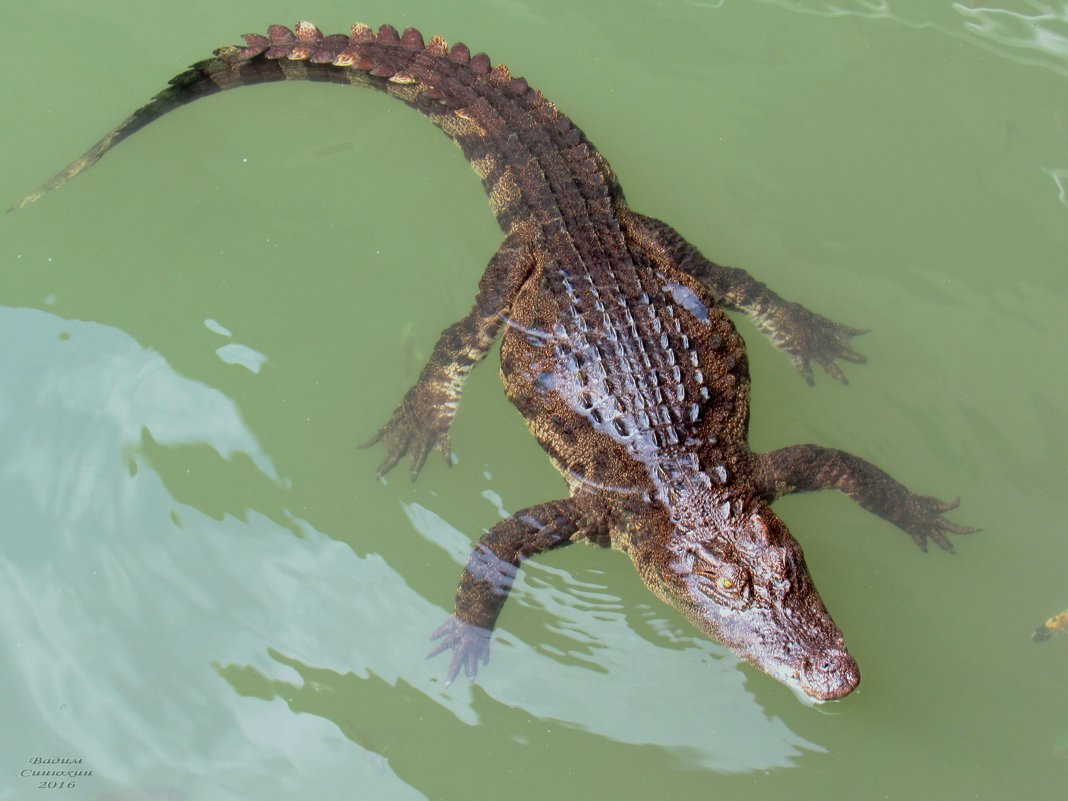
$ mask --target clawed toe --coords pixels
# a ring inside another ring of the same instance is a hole
[[[468,678],[473,680],[476,676],[480,664],[488,664],[491,630],[464,622],[452,616],[430,636],[432,640],[443,640],[428,653],[428,659],[450,650],[452,654],[445,678],[445,687],[451,686],[462,670]]]
[[[850,338],[868,333],[871,329],[862,329],[841,325],[794,304],[790,307],[792,314],[779,321],[776,340],[777,344],[791,356],[795,365],[808,385],[814,386],[812,364],[817,365],[830,377],[844,385],[850,383],[836,362],[865,363],[867,358],[850,346]]]
[[[393,469],[406,454],[411,458],[411,477],[414,482],[425,463],[428,455],[432,450],[439,450],[448,465],[452,463],[448,432],[453,417],[448,406],[430,404],[426,399],[414,395],[414,388],[394,412],[389,421],[359,447],[364,449],[381,443],[384,449],[384,457],[378,468],[377,475],[380,479]]]
[[[956,550],[946,534],[967,535],[980,531],[979,528],[962,525],[946,519],[941,515],[960,506],[960,496],[948,502],[927,496],[914,496],[912,502],[907,505],[911,507],[910,519],[901,526],[906,529],[921,550],[927,552],[927,540],[932,541],[944,551],[953,554]]]

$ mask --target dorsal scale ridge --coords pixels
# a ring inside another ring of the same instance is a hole
[[[489,264],[469,315],[443,332],[417,382],[373,440],[386,449],[379,476],[409,455],[414,479],[432,449],[450,458],[449,429],[468,373],[502,335],[500,372],[508,395],[573,490],[571,497],[537,505],[498,523],[483,537],[468,563],[440,649],[455,649],[449,679],[485,660],[488,637],[509,589],[486,572],[512,577],[522,559],[582,538],[626,550],[651,590],[686,614],[694,624],[770,674],[818,700],[842,697],[856,686],[860,674],[805,570],[802,551],[768,505],[782,493],[836,488],[903,529],[925,550],[929,540],[951,551],[947,533],[967,534],[974,530],[941,518],[957,504],[915,495],[870,463],[840,451],[805,444],[756,455],[748,446],[749,376],[744,344],[724,310],[726,303],[746,313],[788,353],[809,380],[813,363],[844,380],[835,360],[862,361],[848,341],[863,331],[836,324],[780,297],[742,271],[713,264],[668,225],[630,210],[608,164],[572,121],[503,65],[436,36],[426,41],[417,29],[354,24],[349,35],[326,35],[313,23],[301,21],[292,29],[277,24],[192,66],[18,206],[24,205],[86,169],[117,143],[172,109],[223,90],[268,82],[302,80],[375,88],[421,112],[459,145],[484,187],[506,239]]]

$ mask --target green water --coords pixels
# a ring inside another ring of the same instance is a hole
[[[575,546],[529,563],[502,617],[490,664],[475,683],[443,688],[444,659],[424,660],[472,541],[503,514],[563,494],[564,486],[501,394],[494,356],[472,377],[452,435],[456,467],[432,460],[414,486],[400,471],[376,483],[377,451],[355,449],[389,414],[441,330],[468,309],[480,271],[501,240],[477,181],[448,139],[400,104],[372,93],[303,84],[248,89],[199,102],[152,125],[60,192],[0,221],[0,520],[0,799],[621,799],[1063,799],[1068,797],[1068,638],[1032,644],[1033,627],[1068,604],[1064,526],[1068,205],[1068,6],[1064,2],[897,0],[607,2],[281,3],[56,3],[6,7],[0,202],[15,202],[161,87],[173,73],[241,33],[307,15],[333,32],[355,20],[417,26],[487,51],[555,99],[612,161],[635,208],[670,221],[716,260],[745,267],[780,292],[848,325],[870,327],[846,388],[819,376],[813,390],[744,322],[754,377],[752,442],[759,450],[812,440],[865,455],[920,491],[963,500],[953,519],[984,527],[950,555],[918,552],[907,537],[836,494],[789,498],[776,506],[803,544],[816,580],[864,673],[861,689],[843,702],[813,707],[702,638],[648,593],[621,554]],[[74,789],[36,789],[34,757],[82,759]]]

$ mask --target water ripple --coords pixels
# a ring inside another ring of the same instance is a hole
[[[603,586],[579,580],[567,572],[535,561],[524,562],[509,599],[529,617],[539,610],[551,621],[538,632],[539,641],[528,644],[500,626],[494,636],[492,666],[478,675],[479,688],[508,706],[519,704],[531,714],[624,743],[668,748],[691,764],[729,773],[789,766],[804,752],[824,750],[789,730],[780,718],[770,717],[745,688],[745,675],[737,669],[738,661],[722,648],[689,631],[683,634],[654,615],[638,624],[624,616],[622,600]],[[459,566],[467,560],[471,539],[429,509],[414,503],[404,506],[410,521],[432,546],[446,551]],[[678,687],[700,687],[700,692],[687,694],[687,704],[678,704]],[[459,681],[450,692],[469,699],[471,688]],[[552,693],[530,694],[527,687],[553,687]],[[653,675],[670,675],[671,682],[649,681]],[[730,727],[719,728],[714,721],[730,721]],[[644,636],[639,627],[652,633]]]
[[[1061,3],[1028,2],[1004,4],[1027,8],[1019,10],[997,7],[994,1],[980,5],[976,2],[934,3],[905,3],[886,0],[760,0],[789,11],[832,18],[850,16],[867,19],[887,20],[917,29],[932,29],[946,35],[969,42],[1017,64],[1039,67],[1068,76],[1068,5]]]

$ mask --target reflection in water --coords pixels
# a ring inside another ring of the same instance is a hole
[[[532,560],[524,562],[511,592],[527,615],[532,609],[544,609],[551,620],[557,648],[547,648],[540,642],[526,644],[506,631],[496,630],[490,668],[478,673],[479,690],[507,702],[519,693],[528,712],[622,742],[682,749],[692,761],[723,772],[757,770],[789,765],[804,750],[823,750],[790,732],[779,719],[769,718],[744,688],[744,675],[736,668],[740,661],[703,637],[684,637],[685,645],[668,650],[669,638],[655,633],[645,640],[626,617],[619,598],[599,585],[580,582],[564,572]],[[411,503],[405,507],[409,519],[430,545],[444,549],[458,566],[466,564],[471,539],[425,508]],[[521,687],[550,686],[552,691],[533,695],[519,691]],[[466,682],[458,681],[452,693],[467,695]],[[680,704],[680,688],[693,688]],[[670,676],[670,681],[656,680],[657,676]]]
[[[225,364],[236,364],[244,367],[254,373],[258,375],[267,356],[245,345],[236,342],[232,342],[217,349],[216,354]],[[205,327],[215,333],[227,338],[232,338],[232,332],[213,319],[204,320]]]
[[[786,766],[805,751],[820,750],[768,716],[748,693],[735,660],[700,638],[673,638],[646,621],[644,637],[613,594],[543,565],[528,564],[514,592],[552,620],[545,647],[533,647],[502,630],[492,666],[478,684],[443,688],[440,664],[425,661],[429,632],[446,616],[379,556],[359,557],[347,546],[294,519],[303,536],[258,510],[211,515],[171,495],[142,444],[211,447],[226,459],[241,456],[284,494],[274,468],[228,397],[176,374],[161,357],[106,326],[68,321],[34,310],[0,309],[0,336],[23,344],[0,359],[0,501],[11,533],[0,556],[0,678],[6,687],[4,718],[21,722],[0,732],[0,769],[16,776],[26,745],[38,752],[77,755],[94,771],[92,792],[106,796],[129,788],[174,787],[191,799],[353,797],[416,799],[440,779],[419,748],[455,750],[495,743],[502,749],[522,749],[532,730],[553,732],[553,743],[576,738],[595,751],[603,740],[666,748],[662,757],[731,772]],[[421,506],[406,509],[417,530],[461,564],[471,540]],[[302,698],[316,714],[293,715]],[[701,688],[680,703],[677,687]]]
[[[883,0],[760,0],[765,3],[794,12],[831,18],[850,16],[868,19],[889,20],[899,25],[935,31],[969,43],[1017,64],[1042,68],[1068,77],[1068,4],[1043,2],[1020,3],[1009,0],[970,0],[942,3]],[[1068,207],[1068,167],[1036,167],[1055,182],[1059,202]],[[1061,127],[1065,127],[1059,114],[1054,114]]]
[[[990,0],[981,3],[969,2],[894,2],[890,0],[761,0],[791,11],[830,17],[853,16],[872,19],[885,19],[916,28],[931,28],[945,34],[968,41],[1015,63],[1042,67],[1068,76],[1068,8],[1062,4],[1032,3],[1031,13],[999,7],[1007,5],[1020,5],[1003,0]]]
[[[294,716],[284,704],[236,696],[211,667],[214,661],[241,661],[275,675],[294,676],[265,656],[265,645],[275,643],[297,653],[339,634],[317,630],[317,615],[344,621],[349,615],[338,585],[354,581],[352,568],[341,578],[338,566],[366,566],[348,548],[320,535],[297,541],[286,528],[259,515],[216,520],[174,500],[138,451],[143,427],[160,443],[206,443],[226,457],[242,453],[277,483],[272,466],[226,396],[175,374],[159,355],[143,349],[121,332],[100,325],[68,321],[34,310],[0,309],[0,336],[20,347],[4,349],[0,362],[0,506],[4,511],[6,536],[0,559],[0,680],[4,685],[3,719],[19,723],[0,727],[0,799],[29,797],[31,786],[12,783],[33,754],[79,757],[93,776],[79,779],[78,798],[141,798],[129,788],[178,788],[159,798],[218,799],[349,798],[355,785],[377,798],[419,798],[396,777],[357,757],[361,750],[325,720]],[[292,601],[317,596],[303,585],[306,575],[332,582],[337,599],[313,610]]]
[[[1068,168],[1056,168],[1048,169],[1044,168],[1043,171],[1052,178],[1057,187],[1058,193],[1058,199],[1062,205],[1068,206]]]
[[[997,3],[989,3],[977,8],[954,3],[954,8],[964,19],[964,29],[976,37],[1011,50],[1019,63],[1033,63],[1046,65],[1046,59],[1052,57],[1052,66],[1058,66],[1064,75],[1068,53],[1068,10],[1063,6],[1057,9],[1045,4],[1034,4],[1045,8],[1032,14],[988,7]],[[1029,50],[1036,58],[1032,62],[1024,56]]]

